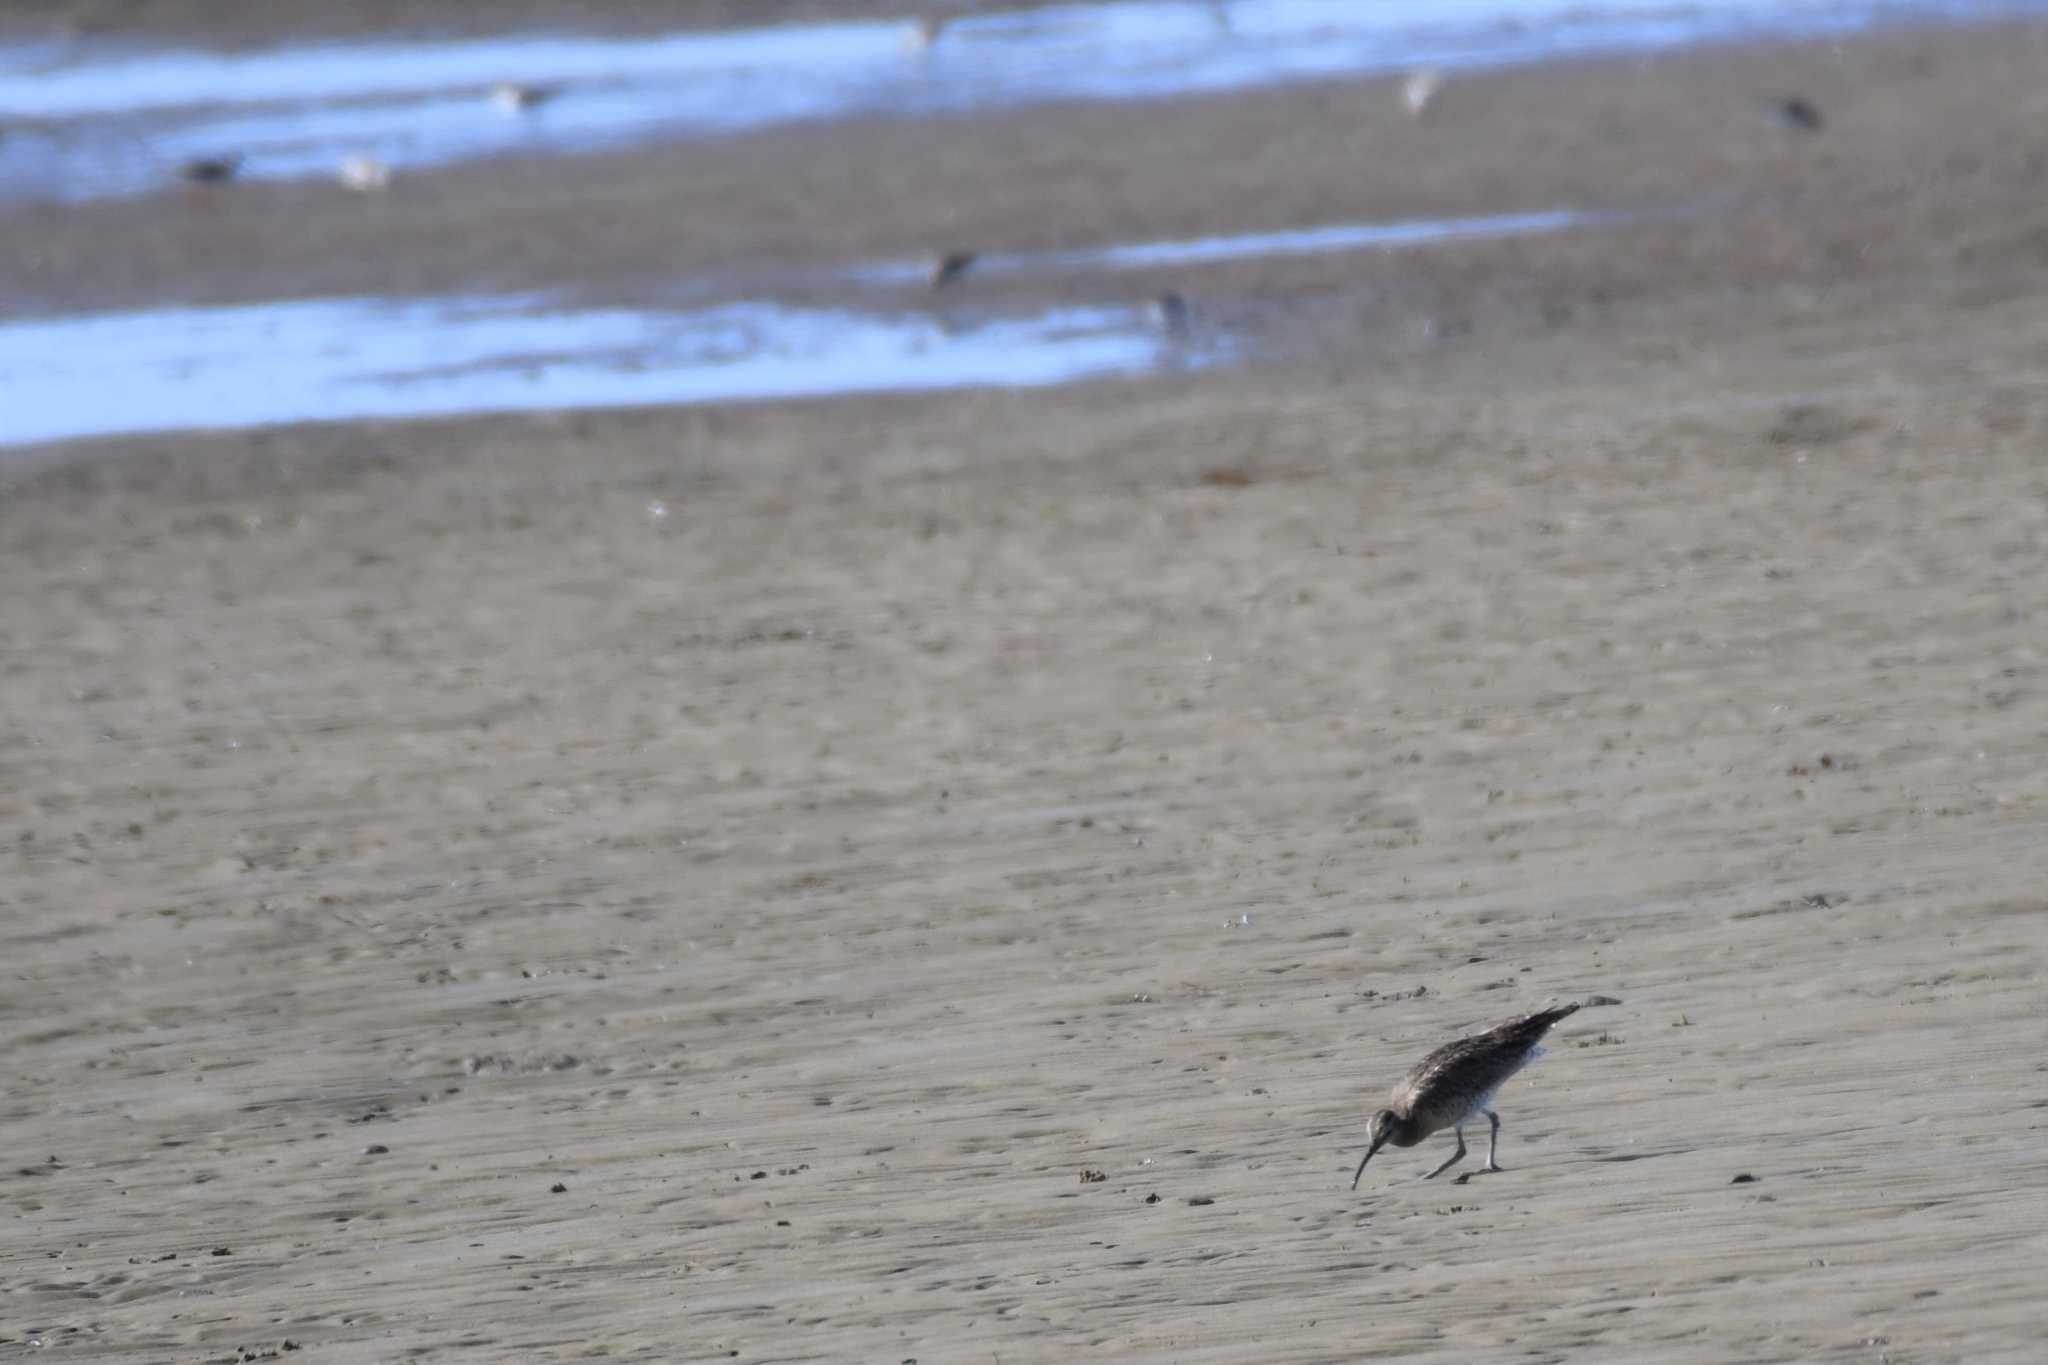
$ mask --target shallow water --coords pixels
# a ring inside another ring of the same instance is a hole
[[[955,326],[927,314],[866,314],[748,302],[687,311],[564,308],[536,295],[454,300],[332,299],[225,308],[179,309],[18,322],[0,326],[0,445],[154,430],[242,427],[291,421],[601,407],[971,386],[1030,386],[1214,361],[1218,347],[1190,348],[1132,307],[1075,308]]]
[[[969,272],[975,276],[1065,271],[1108,271],[1206,265],[1260,257],[1293,256],[1417,245],[1478,237],[1518,236],[1626,221],[1626,215],[1565,210],[1530,213],[1337,225],[1257,233],[1115,245],[1105,247],[1033,253],[993,253],[974,258]],[[858,267],[835,277],[850,283],[899,284],[920,281],[930,273],[931,262],[899,260]]]
[[[1065,308],[1025,317],[973,316],[943,293],[926,310],[862,311],[750,301],[702,304],[711,282],[685,280],[660,288],[667,307],[590,307],[545,294],[409,300],[348,298],[21,320],[0,325],[0,446],[93,435],[322,420],[718,401],[974,386],[1021,387],[1224,363],[1242,354],[1241,347],[1182,301],[1167,309],[1121,305]],[[1615,216],[1558,211],[1477,218],[1361,224],[990,258],[972,271],[1105,270],[1200,264],[1250,256],[1397,247],[1481,236],[1523,235],[1619,221]],[[811,279],[888,285],[918,281],[930,266],[898,260]]]
[[[156,51],[95,41],[0,48],[0,197],[73,199],[145,192],[168,183],[188,158],[240,155],[242,178],[283,179],[331,175],[346,157],[367,155],[404,172],[499,154],[572,153],[657,138],[717,136],[797,121],[876,115],[911,117],[1055,100],[1160,98],[1367,72],[1512,63],[1761,36],[1815,36],[1913,17],[1975,18],[2027,6],[1987,0],[1699,0],[1681,5],[1532,0],[1131,0],[960,18],[924,44],[906,20],[613,39],[549,36],[410,43],[311,44],[252,52]],[[553,93],[535,108],[507,115],[487,98],[496,82],[521,82]]]

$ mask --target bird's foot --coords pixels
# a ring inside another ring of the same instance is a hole
[[[1452,1156],[1426,1175],[1423,1179],[1432,1179],[1460,1163],[1465,1157],[1467,1153],[1466,1148],[1461,1144],[1458,1149]]]

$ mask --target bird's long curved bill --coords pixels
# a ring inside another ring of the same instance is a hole
[[[1351,1188],[1355,1190],[1365,1168],[1370,1159],[1380,1148],[1383,1142],[1375,1141],[1368,1149],[1361,1161],[1355,1173]]]

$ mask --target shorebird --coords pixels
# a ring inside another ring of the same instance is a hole
[[[1423,1178],[1431,1180],[1465,1157],[1467,1150],[1461,1129],[1465,1120],[1483,1112],[1491,1128],[1485,1171],[1501,1171],[1496,1159],[1500,1122],[1492,1107],[1495,1094],[1504,1083],[1540,1053],[1539,1043],[1551,1026],[1581,1007],[1575,1003],[1518,1018],[1491,1030],[1454,1041],[1428,1054],[1392,1091],[1389,1108],[1376,1113],[1369,1126],[1370,1145],[1351,1183],[1354,1191],[1367,1163],[1385,1144],[1410,1148],[1446,1126],[1454,1129],[1457,1145],[1454,1154]]]
[[[1441,72],[1433,69],[1423,69],[1412,73],[1405,81],[1402,88],[1404,106],[1411,117],[1420,118],[1426,114],[1443,88],[1444,78]]]
[[[190,158],[177,167],[177,174],[184,180],[194,183],[222,183],[233,179],[240,169],[242,158],[239,153],[223,156]]]
[[[1183,296],[1174,291],[1167,291],[1154,297],[1147,306],[1147,316],[1155,328],[1170,335],[1180,335],[1188,329],[1190,313],[1189,305]],[[1243,918],[1243,923],[1250,924],[1250,919],[1248,915]]]
[[[382,161],[366,156],[350,156],[341,162],[337,171],[337,180],[343,187],[360,192],[372,193],[388,189],[391,177],[390,167]]]
[[[960,279],[971,268],[978,258],[975,252],[955,250],[939,254],[933,261],[927,273],[927,282],[933,290],[942,289]]]
[[[1804,132],[1820,132],[1825,126],[1825,118],[1817,106],[1802,96],[1792,96],[1769,101],[1769,107],[1774,118],[1785,127]]]
[[[902,41],[904,49],[910,52],[921,52],[929,50],[938,40],[947,22],[947,17],[924,16],[915,18],[906,24]]]
[[[516,116],[531,112],[556,97],[560,92],[558,87],[530,85],[512,82],[503,82],[491,87],[490,100],[494,107],[507,116]]]

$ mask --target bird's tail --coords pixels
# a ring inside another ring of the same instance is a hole
[[[1533,1045],[1544,1036],[1553,1025],[1577,1011],[1581,1006],[1575,1002],[1560,1007],[1535,1013],[1503,1026],[1502,1033]]]

